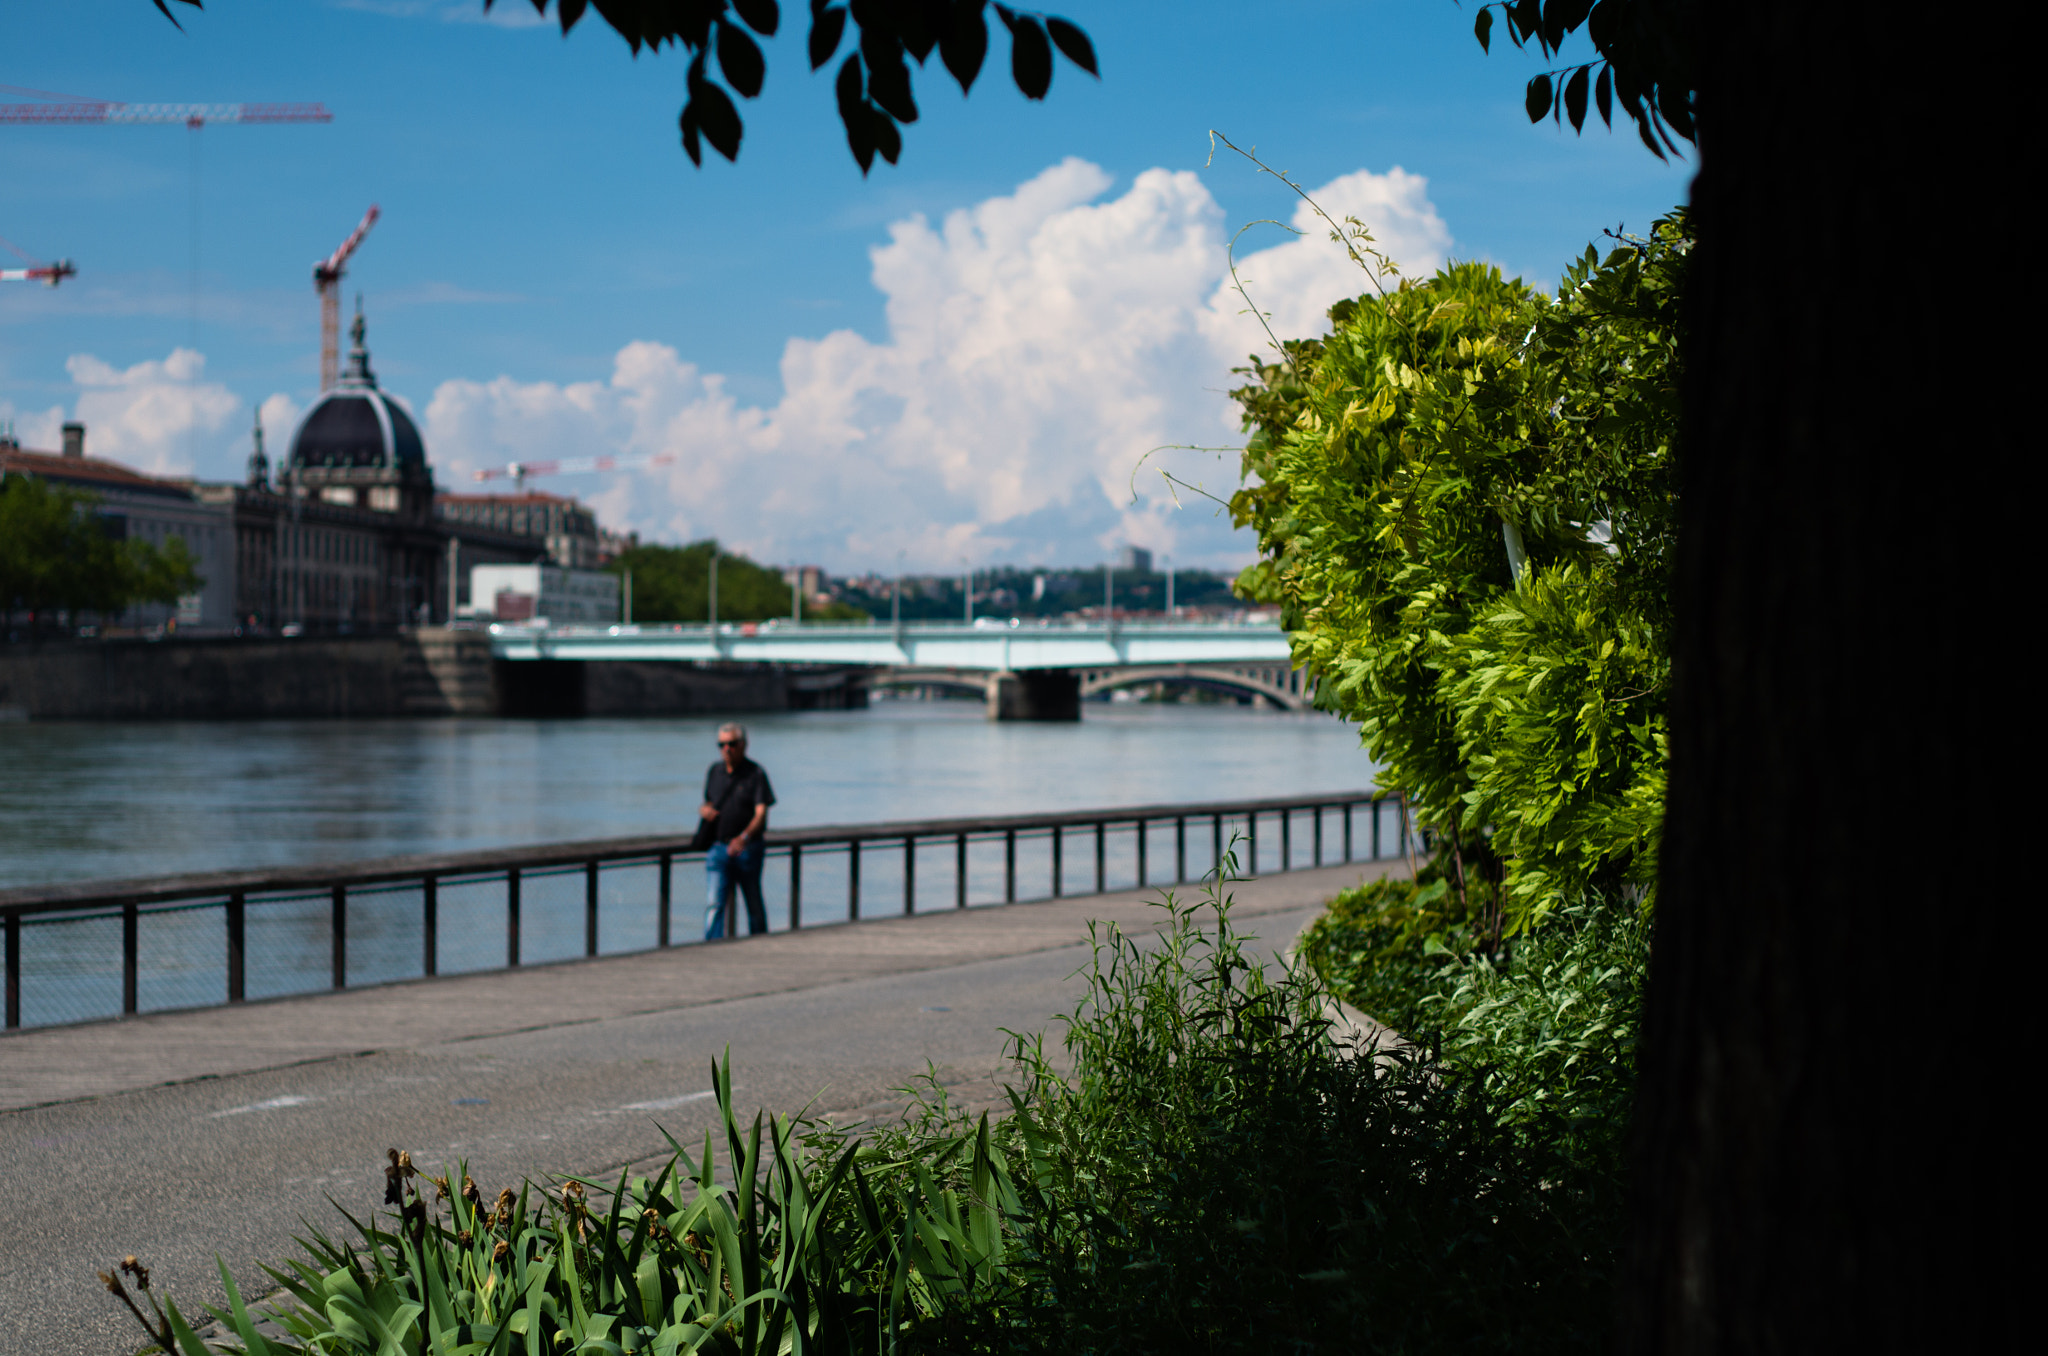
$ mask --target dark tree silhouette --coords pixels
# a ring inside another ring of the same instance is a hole
[[[971,89],[988,54],[990,11],[1011,37],[1011,75],[1019,90],[1032,100],[1045,99],[1053,79],[1055,51],[1093,76],[1099,73],[1091,41],[1079,27],[1066,20],[983,0],[811,0],[807,48],[811,69],[818,70],[848,51],[835,74],[836,105],[852,154],[865,175],[877,155],[894,165],[902,152],[902,128],[918,120],[911,65],[922,67],[935,51],[964,94]],[[761,95],[767,63],[754,37],[772,37],[781,25],[780,5],[772,0],[552,0],[564,35],[592,11],[626,41],[634,55],[674,44],[690,54],[686,75],[687,97],[679,117],[681,143],[693,162],[701,165],[705,142],[728,160],[736,159],[745,128],[732,95],[751,100]],[[166,0],[151,0],[167,19],[178,23]],[[530,0],[536,12],[546,14],[551,0]],[[203,0],[178,0],[199,9]],[[497,0],[481,0],[486,12]]]
[[[2026,980],[1971,944],[2013,938],[2002,859],[1964,846],[1999,838],[2027,717],[1992,685],[2015,591],[2024,591],[2017,487],[1999,468],[2006,385],[1982,380],[1989,332],[1966,338],[1949,288],[1903,264],[1919,230],[1893,193],[1904,170],[1949,187],[1940,229],[1986,243],[2022,238],[1989,139],[2027,82],[1983,72],[1968,103],[1913,99],[1877,83],[1908,71],[1979,69],[1965,45],[1991,40],[1963,14],[1909,25],[1856,5],[1737,0],[1715,8],[1696,46],[1700,171],[1693,198],[1700,243],[1691,275],[1670,785],[1660,898],[1642,1050],[1632,1271],[1625,1288],[1622,1350],[1649,1353],[1984,1350],[1983,1329],[2016,1292],[1995,1285],[1991,1230],[2000,1119],[2013,1100],[1986,1070]]]

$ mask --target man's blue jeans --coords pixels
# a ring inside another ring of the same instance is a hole
[[[734,902],[735,888],[745,899],[750,934],[764,934],[768,929],[761,887],[761,876],[766,846],[757,838],[738,854],[731,853],[725,842],[715,843],[706,857],[708,887],[705,938],[712,941],[725,935],[725,923]]]

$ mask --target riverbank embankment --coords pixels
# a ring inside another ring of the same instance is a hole
[[[375,636],[276,638],[191,638],[86,640],[0,646],[0,720],[66,721],[493,716],[621,716],[773,711],[866,705],[862,675],[841,666],[544,661],[511,663],[493,658],[486,634],[466,629],[422,628]]]

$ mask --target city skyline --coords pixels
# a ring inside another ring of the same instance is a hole
[[[1149,12],[1071,12],[1103,55],[1101,83],[1063,66],[1042,107],[987,79],[967,101],[927,71],[901,165],[860,178],[791,32],[769,45],[769,81],[737,164],[692,169],[673,141],[681,62],[629,56],[592,23],[564,41],[521,7],[392,3],[313,6],[283,14],[224,0],[173,29],[140,0],[102,0],[63,14],[31,14],[1,81],[113,99],[321,99],[336,113],[331,127],[17,128],[0,135],[0,179],[13,188],[0,233],[40,258],[75,257],[82,272],[56,290],[13,284],[0,297],[0,413],[33,443],[59,418],[84,418],[101,452],[152,472],[235,478],[257,408],[275,450],[317,393],[317,306],[307,274],[374,201],[385,210],[342,287],[364,293],[379,373],[420,420],[442,488],[463,492],[476,468],[555,456],[670,454],[659,467],[541,482],[653,541],[720,537],[759,559],[813,561],[836,573],[888,566],[899,550],[922,569],[1099,558],[1125,541],[1222,569],[1251,553],[1210,503],[1153,475],[1160,466],[1223,497],[1237,482],[1235,452],[1147,454],[1165,444],[1231,448],[1230,367],[1264,339],[1227,287],[1226,247],[1243,223],[1278,218],[1308,233],[1257,227],[1238,244],[1240,268],[1281,334],[1313,331],[1325,306],[1365,284],[1282,186],[1226,153],[1209,161],[1212,125],[1290,170],[1336,214],[1357,213],[1413,272],[1452,257],[1486,257],[1542,286],[1605,225],[1639,226],[1683,196],[1686,165],[1656,166],[1626,137],[1530,131],[1519,108],[1520,57],[1482,56],[1451,5],[1289,6],[1275,23],[1323,24],[1342,40],[1308,57],[1266,32],[1242,32],[1226,7],[1175,7],[1183,26],[1163,38]]]

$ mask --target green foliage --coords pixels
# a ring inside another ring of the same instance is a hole
[[[867,1132],[760,1117],[743,1130],[731,1101],[730,1064],[715,1070],[726,1151],[721,1183],[710,1136],[697,1158],[682,1150],[657,1177],[502,1193],[490,1205],[465,1175],[424,1179],[393,1150],[386,1198],[396,1216],[357,1222],[348,1245],[312,1233],[305,1259],[271,1273],[285,1289],[276,1313],[289,1338],[266,1341],[226,1273],[227,1309],[215,1313],[245,1353],[725,1352],[1221,1352],[1581,1351],[1598,1344],[1609,1320],[1620,1179],[1606,1139],[1530,1133],[1564,1115],[1568,1099],[1529,1101],[1523,1081],[1488,1072],[1481,1057],[1436,1063],[1422,1050],[1354,1051],[1331,1042],[1323,984],[1306,968],[1269,976],[1230,921],[1230,900],[1218,889],[1197,906],[1166,898],[1156,939],[1109,930],[1095,939],[1086,997],[1064,1021],[1065,1062],[1049,1056],[1043,1036],[1018,1040],[1011,1117],[967,1119],[936,1093],[908,1121]],[[1480,1055],[1489,1054],[1485,1029],[1524,1011],[1486,988],[1461,1009]],[[135,1312],[183,1356],[205,1348]],[[1578,1067],[1544,1052],[1544,1076]]]
[[[710,560],[716,542],[707,540],[680,547],[643,545],[622,553],[605,567],[614,574],[633,573],[633,614],[636,622],[704,622],[708,619]],[[756,564],[744,556],[718,551],[718,620],[744,622],[790,617],[792,605],[791,587],[779,571]],[[804,609],[805,620],[868,620],[869,613],[834,601],[814,608],[807,602]]]
[[[1306,969],[1269,977],[1231,923],[1227,895],[1193,906],[1167,898],[1158,938],[1142,941],[1112,928],[1096,941],[1085,1000],[1063,1022],[1066,1072],[1046,1052],[1043,1037],[1018,1041],[1015,1111],[994,1136],[1013,1168],[1016,1290],[984,1301],[972,1324],[956,1319],[944,1350],[1095,1352],[1583,1350],[1597,1344],[1608,1320],[1620,1184],[1613,1160],[1527,1136],[1504,1114],[1497,1091],[1475,1074],[1432,1063],[1424,1051],[1354,1052],[1331,1043],[1323,985]],[[941,1116],[897,1132],[891,1145],[901,1161],[923,1160],[966,1128]]]
[[[902,149],[901,128],[918,120],[910,63],[922,67],[935,50],[965,95],[977,78],[990,47],[986,11],[992,8],[1012,39],[1011,73],[1018,90],[1030,100],[1044,100],[1052,82],[1055,50],[1081,70],[1100,75],[1091,39],[1071,21],[983,0],[901,0],[887,4],[812,2],[807,54],[812,71],[823,68],[853,39],[834,80],[838,111],[852,153],[865,176],[877,156],[896,164]],[[737,159],[744,125],[731,95],[756,99],[765,85],[766,61],[755,38],[772,38],[781,26],[778,0],[672,0],[658,5],[556,0],[556,14],[564,37],[591,9],[627,43],[634,55],[672,44],[691,54],[685,77],[688,95],[678,120],[682,146],[695,164],[701,165],[704,141],[729,161]],[[165,0],[151,0],[165,17],[181,28]],[[537,13],[545,15],[550,0],[531,0]],[[203,0],[179,0],[199,10]],[[482,0],[486,14],[497,0]]]
[[[852,29],[852,48],[834,78],[837,107],[853,155],[865,175],[877,155],[894,165],[902,149],[901,128],[919,119],[909,63],[923,65],[935,49],[965,95],[977,78],[988,50],[987,0],[914,0],[910,3],[845,5],[813,0],[807,50],[812,71],[833,61]],[[742,120],[727,90],[749,100],[761,94],[766,62],[752,35],[771,38],[780,28],[777,0],[683,0],[663,5],[591,5],[635,52],[673,44],[691,53],[686,79],[689,93],[678,122],[684,150],[699,165],[704,141],[730,161],[736,158],[743,133]],[[1079,28],[1064,19],[1027,13],[997,3],[992,7],[1012,38],[1012,79],[1027,99],[1044,99],[1052,81],[1054,48],[1082,70],[1098,73],[1091,42]],[[587,0],[556,0],[557,18],[565,35],[585,14]],[[709,71],[714,52],[722,87]],[[549,0],[533,0],[536,11],[545,14]]]
[[[711,1134],[695,1159],[671,1138],[676,1157],[652,1180],[623,1177],[612,1187],[571,1177],[552,1190],[503,1191],[490,1204],[463,1170],[439,1179],[418,1175],[407,1155],[391,1150],[386,1199],[396,1216],[348,1219],[353,1240],[341,1243],[316,1230],[300,1241],[307,1257],[268,1271],[283,1292],[266,1315],[250,1311],[223,1267],[227,1309],[212,1311],[247,1356],[317,1352],[340,1356],[483,1356],[502,1352],[693,1353],[757,1356],[781,1352],[876,1353],[920,1346],[917,1334],[946,1314],[984,1304],[1007,1289],[1005,1219],[1017,1211],[1017,1194],[992,1144],[986,1119],[915,1163],[890,1160],[883,1150],[826,1132],[814,1135],[816,1153],[798,1136],[799,1122],[758,1116],[744,1129],[732,1104],[729,1060],[713,1070],[724,1126],[726,1183],[720,1184]],[[204,1356],[198,1339],[154,1321],[108,1280],[163,1350]],[[288,1338],[265,1338],[258,1322],[267,1316]]]
[[[1593,899],[1560,911],[1543,930],[1489,954],[1480,944],[1481,918],[1460,914],[1445,879],[1433,882],[1381,881],[1341,893],[1303,936],[1300,955],[1339,996],[1397,1030],[1431,1043],[1446,1066],[1482,1081],[1505,1122],[1567,1147],[1576,1155],[1621,1161],[1620,1130],[1628,1122],[1638,1018],[1648,954],[1648,920],[1630,902]]]
[[[1557,122],[1568,116],[1577,131],[1584,127],[1589,91],[1603,122],[1612,127],[1613,104],[1618,100],[1647,148],[1660,159],[1678,150],[1678,140],[1696,141],[1697,83],[1693,57],[1695,20],[1692,6],[1664,4],[1654,0],[1493,0],[1478,7],[1473,32],[1483,50],[1489,50],[1497,13],[1515,47],[1525,49],[1533,42],[1546,59],[1560,54],[1567,38],[1584,28],[1599,59],[1541,73],[1527,83],[1524,106],[1532,123],[1547,115]]]
[[[9,476],[0,481],[0,610],[20,610],[38,614],[89,611],[112,617],[134,604],[149,602],[171,604],[204,584],[182,539],[173,537],[160,549],[140,539],[117,540],[109,536],[94,510],[98,497],[29,476]]]
[[[1429,280],[1335,306],[1327,339],[1287,344],[1281,362],[1257,364],[1238,395],[1251,431],[1233,517],[1259,531],[1262,555],[1239,588],[1282,604],[1298,663],[1318,675],[1321,703],[1357,721],[1388,786],[1407,794],[1420,821],[1463,855],[1500,862],[1509,931],[1526,928],[1590,890],[1647,890],[1654,881],[1665,773],[1664,703],[1669,674],[1668,564],[1674,534],[1679,308],[1690,238],[1681,213],[1601,257],[1592,249],[1570,269],[1554,302],[1485,265],[1452,265]]]
[[[1304,934],[1300,944],[1300,957],[1327,982],[1335,994],[1394,1030],[1418,1034],[1429,1026],[1423,1003],[1438,991],[1440,975],[1463,955],[1479,949],[1482,918],[1453,888],[1448,876],[1440,874],[1422,885],[1410,880],[1382,879],[1340,893]]]

